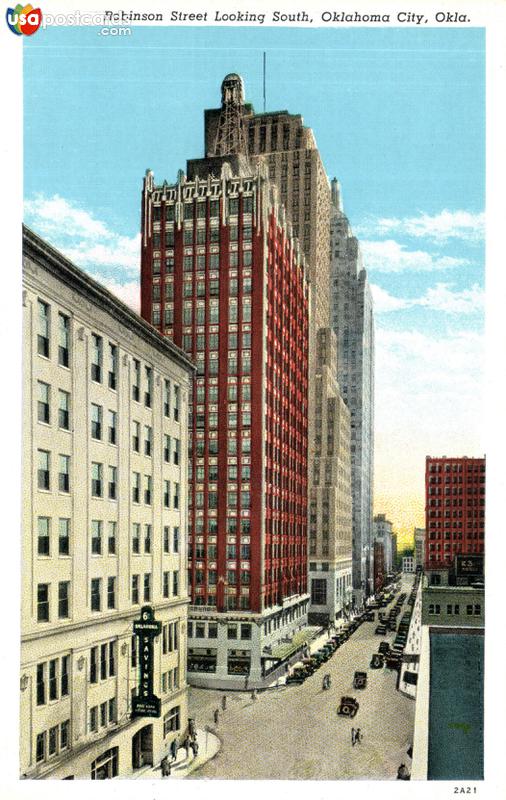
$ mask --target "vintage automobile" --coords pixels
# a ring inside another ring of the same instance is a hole
[[[318,667],[318,665],[315,659],[311,657],[306,658],[302,659],[302,664],[305,668],[309,676],[314,673]]]
[[[384,654],[389,652],[390,648],[390,644],[386,641],[381,641],[378,648],[379,653],[380,653]]]
[[[373,611],[366,611],[363,615],[363,617],[364,621],[375,621],[375,615]]]
[[[375,630],[375,634],[380,635],[384,635],[387,633],[387,629],[385,625],[378,625]]]
[[[330,655],[331,655],[329,651],[324,649],[325,648],[321,648],[314,653],[314,657],[320,662],[318,663],[323,663],[327,661],[330,657]]]
[[[396,620],[394,619],[390,620],[389,620],[387,624],[387,627],[389,631],[396,631]]]
[[[385,655],[385,664],[387,668],[392,669],[400,670],[401,665],[402,661],[402,657],[401,654],[394,653],[390,653]]]
[[[370,667],[370,668],[375,669],[382,668],[384,664],[384,658],[383,653],[373,653],[371,658]]]
[[[359,703],[355,698],[347,696],[342,696],[340,704],[337,711],[337,715],[347,716],[353,718],[356,714],[359,708]]]
[[[286,684],[302,684],[308,676],[309,674],[306,669],[302,662],[300,662],[294,665],[293,670],[286,679]]]
[[[354,676],[353,684],[353,688],[358,689],[365,689],[367,684],[367,673],[362,671],[355,671]]]

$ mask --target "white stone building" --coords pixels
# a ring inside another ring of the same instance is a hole
[[[20,713],[20,773],[25,778],[94,779],[130,776],[147,764],[157,764],[175,738],[187,728],[186,642],[187,598],[186,547],[188,389],[193,367],[185,355],[112,295],[28,229],[24,229],[23,292],[24,341],[22,568]],[[131,718],[132,704],[139,682],[139,652],[132,625],[144,604],[152,607],[163,628],[154,642],[153,693],[162,700],[159,718]]]

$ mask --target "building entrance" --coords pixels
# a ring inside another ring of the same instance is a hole
[[[132,738],[132,769],[136,770],[144,766],[153,765],[153,725],[149,724],[140,729]]]

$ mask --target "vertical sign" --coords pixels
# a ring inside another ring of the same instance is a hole
[[[143,606],[141,610],[141,616],[139,620],[134,620],[133,626],[134,634],[138,637],[139,645],[139,680],[138,695],[132,700],[132,717],[160,717],[160,698],[154,694],[153,689],[154,656],[153,652],[154,638],[161,633],[161,623],[154,618],[154,610],[149,606]]]

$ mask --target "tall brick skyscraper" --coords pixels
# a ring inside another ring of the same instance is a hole
[[[335,360],[325,365],[323,377],[318,355],[319,342],[326,341],[325,347],[332,349],[330,327],[330,259],[329,228],[331,201],[330,186],[312,129],[304,125],[302,116],[286,110],[256,114],[252,106],[243,102],[241,108],[243,130],[251,163],[264,163],[268,169],[270,179],[278,188],[279,196],[306,258],[310,283],[309,368],[309,476],[310,498],[309,541],[309,574],[311,595],[310,620],[324,625],[342,615],[351,602],[351,482],[349,470],[329,468],[330,464],[349,462],[350,442],[343,433],[350,428],[349,410],[342,402],[337,376],[337,364]],[[208,109],[205,113],[205,151],[208,156],[215,155],[220,138],[217,134],[218,123],[223,117],[223,109]]]
[[[142,315],[190,354],[198,366],[190,418],[190,479],[189,582],[191,589],[188,677],[195,684],[213,686],[259,686],[270,681],[302,644],[307,614],[308,349],[309,291],[305,260],[264,164],[250,164],[242,116],[243,94],[241,77],[231,73],[222,83],[222,104],[214,131],[213,147],[205,158],[191,160],[175,185],[155,185],[151,171],[145,177],[142,204]]]
[[[456,555],[484,554],[485,504],[485,458],[445,457],[438,458],[427,456],[425,473],[426,501],[425,568],[450,567]]]

